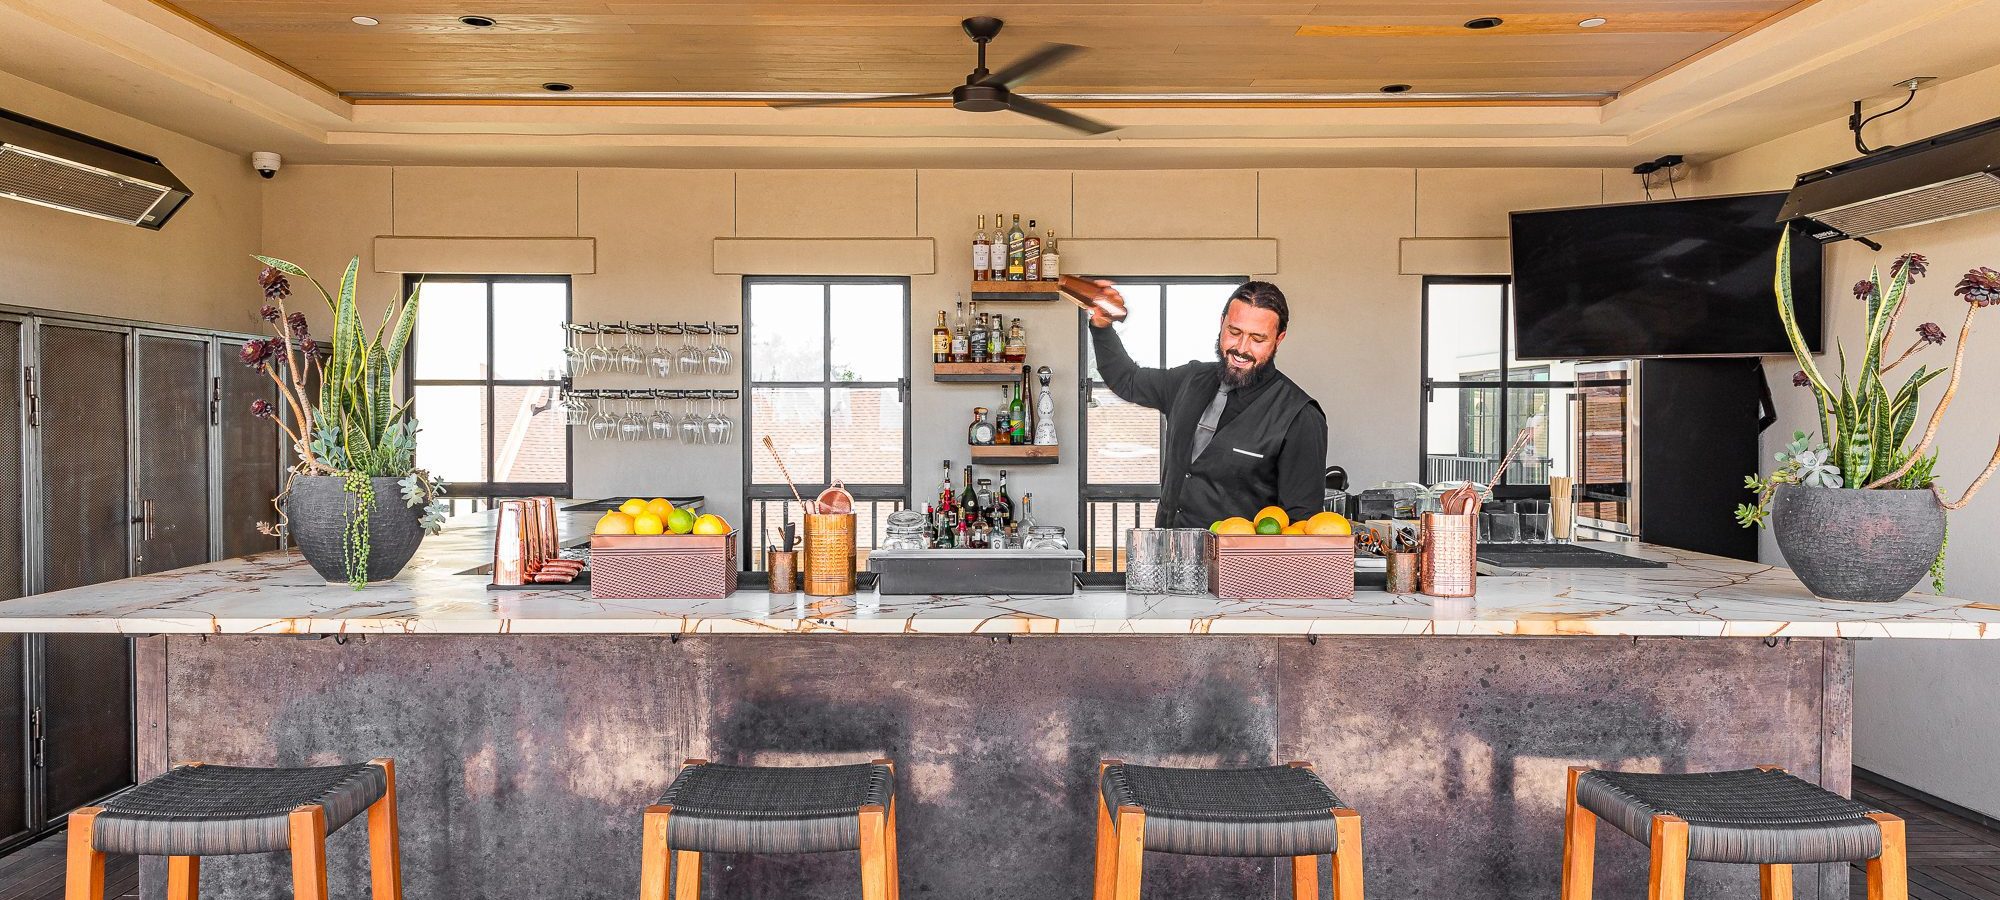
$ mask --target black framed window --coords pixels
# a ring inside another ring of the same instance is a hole
[[[1514,359],[1511,339],[1512,317],[1510,280],[1504,277],[1431,277],[1424,279],[1419,471],[1425,484],[1465,480],[1491,482],[1497,464],[1521,429],[1535,422],[1533,440],[1509,467],[1507,486],[1547,485],[1550,476],[1571,473],[1575,431],[1573,398],[1576,379],[1574,364]]]
[[[864,555],[881,541],[887,515],[904,506],[910,493],[909,331],[910,281],[904,277],[829,277],[753,276],[744,278],[744,452],[746,525],[753,540],[743,541],[749,568],[763,568],[762,540],[799,516],[785,472],[808,499],[838,478],[856,499],[858,549]],[[784,462],[783,471],[761,444],[768,436]]]
[[[1111,392],[1097,372],[1087,317],[1078,311],[1080,355],[1089,364],[1084,378],[1080,379],[1079,490],[1086,564],[1090,571],[1123,571],[1124,530],[1131,527],[1151,527],[1159,497],[1164,417],[1156,411],[1124,401]],[[1246,279],[1207,277],[1138,277],[1118,279],[1118,289],[1127,301],[1128,318],[1115,327],[1129,353],[1140,366],[1170,368],[1191,360],[1214,360],[1220,318],[1229,296]]]
[[[422,283],[420,310],[405,369],[405,381],[419,425],[417,462],[447,481],[455,513],[482,509],[495,497],[544,495],[567,496],[571,493],[572,447],[558,400],[566,365],[563,355],[565,329],[571,317],[571,284],[568,276],[409,276],[405,276],[405,293]]]

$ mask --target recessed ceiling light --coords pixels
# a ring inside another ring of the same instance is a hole
[[[462,24],[469,26],[482,28],[491,27],[496,24],[495,20],[489,17],[474,15],[468,15],[459,17],[458,21]]]
[[[1383,93],[1388,94],[1398,94],[1407,92],[1411,90],[1412,86],[1408,84],[1397,83],[1382,86],[1379,90]]]
[[[1589,17],[1578,22],[1578,27],[1585,28],[1595,28],[1606,24],[1608,20],[1603,17]]]
[[[572,90],[573,86],[568,83],[556,82],[543,83],[542,88],[547,91],[554,92],[567,92]]]
[[[1502,25],[1504,20],[1498,17],[1487,16],[1472,19],[1464,23],[1464,27],[1468,29],[1479,30],[1491,29]]]
[[[364,26],[375,26],[380,24],[379,20],[375,17],[363,15],[352,16],[351,20],[354,24]]]

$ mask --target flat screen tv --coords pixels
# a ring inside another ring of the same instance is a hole
[[[1515,356],[1535,360],[1788,355],[1792,352],[1778,316],[1772,283],[1782,225],[1775,221],[1786,193],[1775,192],[1511,213]],[[1822,246],[1794,224],[1792,242],[1792,283],[1799,327],[1814,351],[1822,349]]]

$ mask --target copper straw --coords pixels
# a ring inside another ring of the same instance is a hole
[[[816,507],[807,505],[800,494],[789,473],[788,469],[775,449],[772,439],[766,434],[761,442],[780,469],[795,498],[801,507],[804,515],[812,515],[816,513]]]

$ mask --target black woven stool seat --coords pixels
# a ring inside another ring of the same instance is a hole
[[[366,764],[297,768],[255,768],[207,765],[178,767],[101,802],[92,835],[94,849],[105,853],[176,856],[207,856],[277,851],[290,848],[290,812],[303,805],[323,805],[327,832],[332,833],[385,795],[387,778],[381,766]]]
[[[887,807],[895,789],[891,767],[874,763],[821,767],[745,767],[702,762],[683,769],[658,802],[670,808],[667,842],[671,849],[707,852],[799,853],[857,850],[860,846],[859,813],[864,806]]]
[[[1114,815],[1121,807],[1137,807],[1145,812],[1143,843],[1145,850],[1194,855],[1268,857],[1326,854],[1337,850],[1336,822],[1330,810],[1341,805],[1333,791],[1309,768],[1289,766],[1243,769],[1189,769],[1113,764],[1104,768],[1101,786],[1104,802]]]
[[[1882,845],[1880,826],[1864,816],[1876,810],[1781,771],[1747,770],[1682,774],[1651,774],[1590,771],[1576,780],[1576,803],[1643,843],[1650,841],[1652,817],[1669,813],[1688,821],[1688,857],[1693,860],[1731,863],[1792,864],[1863,861],[1881,855]]]

